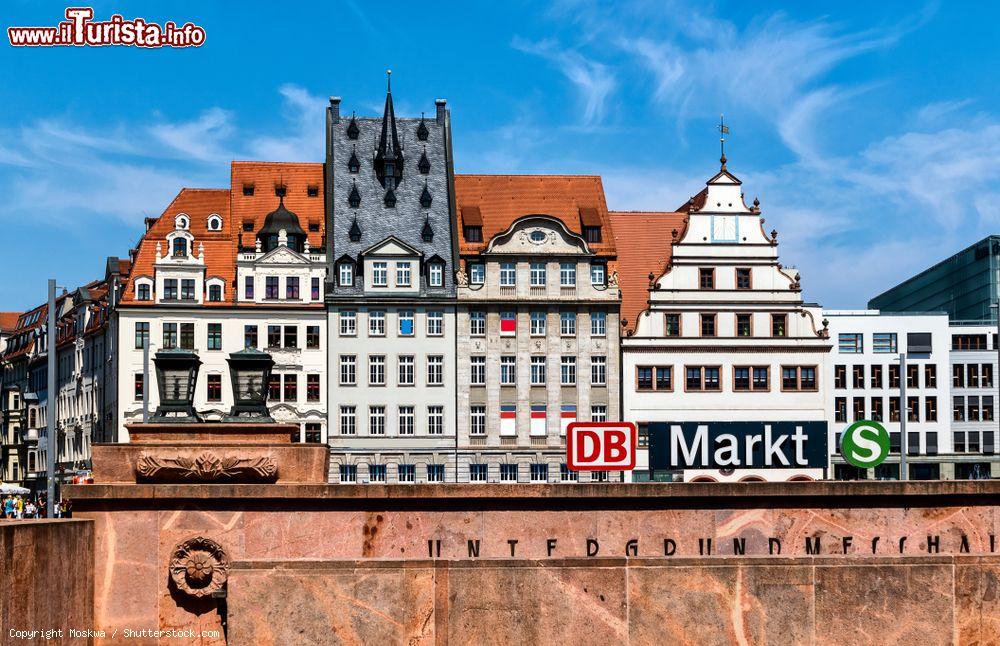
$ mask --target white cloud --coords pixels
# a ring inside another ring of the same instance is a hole
[[[169,147],[184,157],[200,161],[225,162],[227,153],[225,142],[233,134],[232,115],[221,108],[215,107],[205,111],[194,121],[171,123],[161,123],[151,126],[149,130],[154,140]]]

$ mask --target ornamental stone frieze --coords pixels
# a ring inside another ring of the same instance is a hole
[[[209,450],[196,456],[143,454],[138,458],[135,469],[138,481],[172,482],[274,482],[278,476],[278,464],[271,455],[251,456],[217,455]]]

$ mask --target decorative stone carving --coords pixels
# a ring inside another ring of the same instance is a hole
[[[195,458],[184,456],[170,457],[145,453],[141,454],[136,463],[136,473],[139,480],[153,480],[161,482],[183,482],[187,481],[208,482],[224,481],[235,482],[272,482],[277,479],[278,471],[277,464],[272,456],[243,457],[231,456],[219,457],[209,451],[205,451]]]
[[[173,552],[169,566],[170,577],[180,592],[196,598],[208,597],[225,586],[231,564],[228,556],[223,548],[216,542],[208,538],[197,536],[177,545]]]
[[[456,281],[459,286],[464,287],[468,286],[468,277],[464,271],[460,269],[456,273]]]
[[[612,271],[608,281],[608,286],[614,288],[619,287],[619,278],[617,270]]]

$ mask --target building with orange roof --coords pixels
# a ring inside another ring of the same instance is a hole
[[[152,357],[160,350],[187,349],[196,351],[202,363],[195,393],[195,409],[207,420],[219,420],[230,413],[234,401],[227,360],[230,353],[252,347],[266,350],[276,361],[269,385],[269,412],[275,420],[299,425],[296,441],[324,442],[326,438],[325,373],[326,316],[324,302],[326,271],[323,163],[232,162],[229,189],[183,189],[159,217],[147,220],[147,230],[132,256],[133,262],[118,308],[120,358],[118,390],[119,441],[128,441],[127,426],[156,411],[159,400],[152,373],[143,356],[147,342]]]
[[[459,175],[454,178],[461,264],[458,276],[458,453],[460,481],[507,482],[546,482],[619,479],[620,473],[593,472],[577,474],[566,468],[565,431],[573,421],[619,420],[619,320],[620,298],[616,239],[599,176]]]

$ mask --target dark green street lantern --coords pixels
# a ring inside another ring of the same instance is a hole
[[[151,421],[156,422],[195,422],[200,421],[193,407],[193,401],[197,378],[201,361],[195,352],[183,349],[158,350],[154,358],[159,398],[159,404]]]
[[[275,362],[270,354],[253,348],[248,348],[231,354],[228,359],[234,399],[234,404],[229,415],[224,421],[229,422],[273,422],[266,405],[270,376]]]

